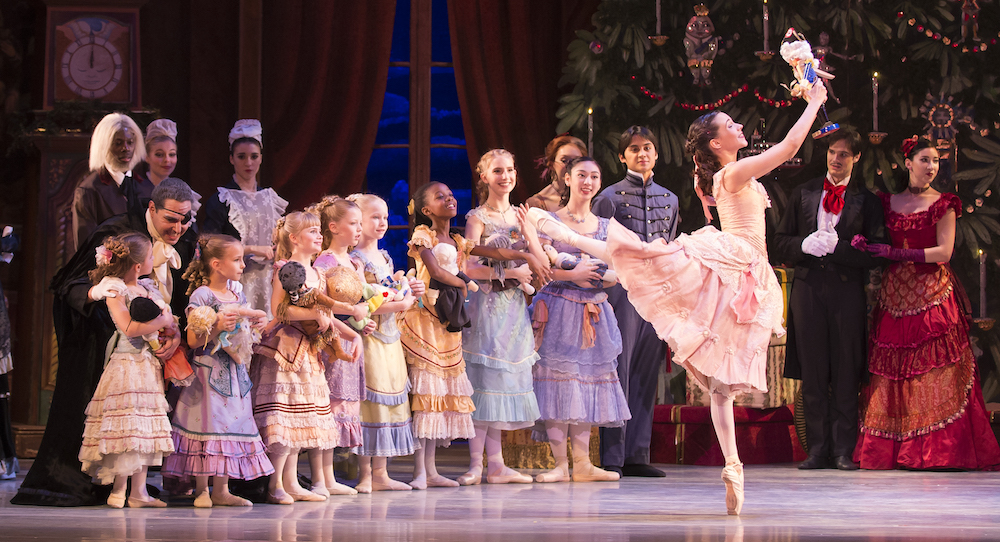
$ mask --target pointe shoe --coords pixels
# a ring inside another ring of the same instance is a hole
[[[536,475],[535,481],[539,483],[547,483],[566,482],[570,481],[570,477],[568,473],[568,464],[564,467],[558,466],[555,468],[546,472]]]
[[[269,491],[266,502],[270,504],[285,505],[290,505],[294,503],[294,499],[283,490],[279,489],[273,493]]]
[[[209,508],[213,507],[213,501],[211,498],[209,490],[207,488],[197,495],[194,501],[194,506],[197,508]],[[131,505],[131,499],[130,501],[130,507]]]
[[[742,463],[730,463],[725,466],[722,472],[722,479],[726,486],[726,499],[727,511],[729,515],[739,515],[744,501],[744,490],[743,486],[744,480],[743,467]]]
[[[482,472],[473,470],[461,475],[457,479],[460,486],[466,486],[477,485],[481,484],[482,480]]]
[[[538,232],[542,232],[555,240],[567,243],[573,245],[574,241],[579,235],[563,224],[556,220],[546,211],[542,209],[533,207],[527,211],[526,218],[535,228]]]
[[[119,509],[123,508],[126,500],[124,495],[120,495],[110,494],[108,498],[107,503],[110,507]]]
[[[486,478],[488,483],[493,484],[506,484],[510,483],[529,484],[533,482],[533,479],[529,476],[518,472],[510,468],[506,468],[499,474],[493,475],[487,474]]]
[[[593,465],[589,460],[586,461],[574,461],[572,479],[575,482],[613,481],[618,481],[620,477],[619,473],[601,469]]]

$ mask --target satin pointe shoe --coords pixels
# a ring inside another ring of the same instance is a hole
[[[470,471],[466,473],[459,476],[457,480],[460,486],[466,486],[477,485],[481,484],[482,480],[482,471]]]
[[[725,466],[722,472],[722,479],[726,486],[726,501],[727,511],[729,515],[739,515],[744,502],[744,482],[743,467],[742,463],[730,463]]]
[[[491,484],[506,484],[510,483],[527,484],[533,483],[533,477],[518,472],[512,469],[507,468],[499,474],[495,475],[491,475],[487,474],[487,482]]]
[[[526,218],[535,228],[539,232],[543,233],[555,240],[567,243],[572,245],[579,236],[578,234],[565,225],[554,219],[548,212],[538,208],[532,208],[527,211]]]

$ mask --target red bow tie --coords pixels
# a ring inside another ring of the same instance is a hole
[[[842,210],[844,206],[844,193],[847,185],[835,186],[828,180],[825,180],[824,187],[826,194],[823,200],[823,205],[825,212],[833,214],[839,214]]]

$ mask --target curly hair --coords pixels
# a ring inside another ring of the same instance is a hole
[[[109,255],[106,262],[99,262],[96,268],[88,272],[89,277],[93,284],[98,284],[104,277],[109,276],[123,278],[130,268],[145,261],[152,247],[152,243],[148,237],[140,233],[133,232],[105,238],[101,246],[108,251]]]
[[[713,111],[696,119],[689,129],[685,146],[685,152],[694,157],[695,165],[694,176],[697,181],[697,185],[706,196],[712,196],[713,176],[723,167],[719,159],[709,145],[710,141],[717,136],[717,128],[714,122],[719,112]]]
[[[477,182],[475,186],[478,204],[482,205],[487,201],[489,193],[489,188],[483,178],[494,159],[505,157],[510,159],[512,163],[515,163],[515,156],[503,148],[498,148],[486,152],[480,159],[476,167]]]
[[[223,234],[201,234],[198,239],[198,250],[200,257],[192,260],[181,277],[190,282],[186,294],[190,295],[199,287],[210,283],[211,271],[210,261],[221,259],[225,256],[226,250],[233,245],[241,245],[241,241],[231,236]]]
[[[376,203],[381,203],[388,208],[388,206],[384,199],[374,194],[366,193],[357,193],[347,196],[347,200],[356,204],[361,209],[364,214],[364,209]]]
[[[290,236],[296,234],[310,227],[322,227],[319,217],[310,208],[305,211],[299,211],[290,213],[277,221],[275,228],[273,238],[273,242],[277,247],[275,255],[275,261],[286,260],[291,257],[294,248]],[[324,231],[324,246],[326,242],[326,237]]]
[[[571,173],[574,168],[580,164],[586,162],[594,163],[598,167],[598,171],[600,171],[600,167],[596,160],[592,157],[585,155],[573,159],[567,164],[566,169],[567,174]],[[570,196],[570,190],[567,182],[567,187],[560,199],[560,206],[564,207],[568,204]],[[593,202],[593,199],[591,199],[591,206]]]
[[[349,209],[360,209],[357,203],[348,199],[334,195],[328,195],[318,202],[306,208],[305,212],[310,213],[318,217],[320,227],[323,238],[322,248],[326,251],[332,243],[334,235],[329,226],[333,222],[339,222],[346,214]]]
[[[544,156],[537,161],[538,165],[544,166],[540,177],[550,183],[555,179],[555,170],[554,166],[559,150],[566,146],[573,146],[580,152],[582,156],[588,156],[588,150],[583,141],[576,137],[568,135],[560,135],[551,140],[545,147]]]

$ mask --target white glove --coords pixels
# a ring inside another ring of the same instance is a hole
[[[124,294],[123,283],[119,284],[115,282],[102,280],[100,283],[92,287],[89,292],[89,297],[94,301],[98,301],[107,298],[115,298],[120,294]]]
[[[836,233],[832,234],[833,238],[831,245],[830,233],[822,230],[818,230],[805,238],[801,244],[801,248],[804,253],[819,258],[827,255],[831,253],[836,245]]]

